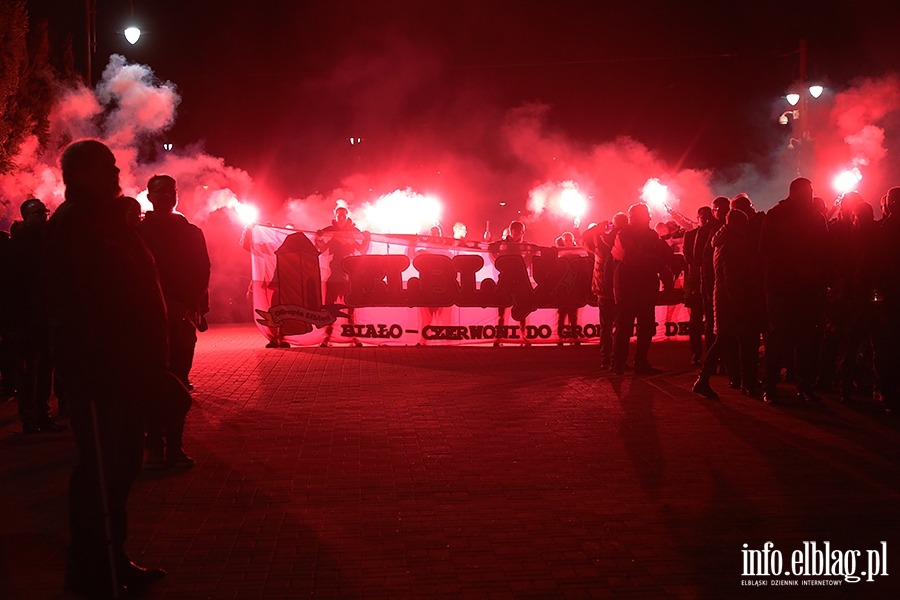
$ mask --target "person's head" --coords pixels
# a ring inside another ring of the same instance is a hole
[[[562,240],[561,247],[575,247],[576,245],[574,233],[566,231],[558,239]]]
[[[456,222],[453,227],[454,237],[456,239],[464,239],[467,234],[467,229],[465,225],[461,222]]]
[[[730,198],[724,197],[718,197],[713,200],[713,206],[712,210],[714,218],[721,223],[725,223],[727,214],[730,210]]]
[[[620,229],[628,225],[628,215],[624,213],[620,212],[613,216],[612,224],[614,229]]]
[[[338,226],[342,226],[348,222],[349,218],[349,212],[348,208],[342,205],[338,205],[334,210],[334,221]]]
[[[738,210],[748,215],[748,216],[752,215],[755,211],[753,207],[751,199],[747,195],[742,193],[731,199],[731,210]]]
[[[516,241],[521,241],[524,237],[525,230],[525,226],[522,222],[513,220],[510,224],[508,229],[509,233],[509,237]]]
[[[134,197],[123,196],[116,199],[117,206],[122,213],[123,220],[128,225],[137,227],[139,225],[141,218],[141,205]]]
[[[644,228],[649,228],[650,220],[650,215],[648,207],[645,203],[635,203],[629,207],[628,216],[629,222],[632,226]]]
[[[666,229],[669,234],[674,234],[678,232],[680,228],[678,224],[675,221],[671,220],[665,223]]]
[[[885,197],[886,198],[884,206],[886,208],[885,215],[900,214],[900,186],[896,187],[892,187],[887,193]]]
[[[749,228],[749,217],[743,211],[737,210],[733,211],[729,211],[726,217],[726,224],[730,230],[731,229],[738,231],[743,231]]]
[[[856,208],[860,203],[864,203],[864,201],[859,193],[851,191],[842,195],[840,209],[840,219],[851,220]]]
[[[667,226],[665,222],[658,222],[654,228],[656,232],[660,237],[668,235],[669,231]]]
[[[862,201],[854,207],[852,216],[853,224],[859,227],[863,228],[874,225],[874,210],[872,206],[866,202]]]
[[[805,178],[800,177],[793,180],[790,185],[789,192],[789,198],[807,204],[811,204],[813,200],[813,189],[811,181]]]
[[[47,221],[48,210],[41,200],[33,198],[27,200],[21,204],[20,211],[24,222],[27,227],[42,227]]]
[[[112,200],[121,194],[119,183],[119,170],[116,166],[114,155],[108,147],[99,141],[90,139],[73,142],[66,148],[60,159],[63,181],[66,187],[66,200],[78,202],[105,201]]]
[[[169,213],[173,212],[177,203],[177,188],[175,179],[167,175],[154,175],[148,182],[148,199],[154,207],[154,211],[160,213]]]
[[[701,206],[697,212],[698,219],[701,226],[710,223],[714,219],[712,209],[708,206]]]
[[[442,237],[442,230],[440,226],[439,225],[435,225],[431,227],[429,231],[429,235],[435,237]]]
[[[824,216],[827,215],[828,211],[824,198],[814,196],[812,200],[812,206],[815,211]]]

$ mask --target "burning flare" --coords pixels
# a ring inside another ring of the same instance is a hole
[[[414,192],[410,187],[404,190],[398,190],[382,196],[372,204],[367,203],[362,206],[362,224],[373,231],[388,233],[419,234],[426,231],[434,224],[440,220],[442,205],[438,199]]]
[[[669,196],[668,187],[660,183],[659,178],[651,178],[645,184],[642,189],[641,198],[647,205],[651,212],[662,213],[666,212]]]
[[[843,171],[833,179],[834,188],[842,194],[856,190],[859,182],[861,181],[862,177],[861,173],[858,168]]]

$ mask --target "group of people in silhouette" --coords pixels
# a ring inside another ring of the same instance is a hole
[[[205,329],[210,264],[203,233],[176,211],[177,195],[176,181],[168,175],[153,176],[148,183],[148,198],[153,207],[142,220],[140,203],[121,194],[115,156],[107,146],[96,140],[80,140],[69,145],[60,158],[66,199],[51,215],[41,200],[32,198],[20,204],[22,220],[13,224],[9,238],[2,241],[2,373],[5,396],[15,395],[24,435],[60,432],[69,428],[49,418],[49,400],[53,392],[74,434],[77,451],[68,500],[70,533],[65,589],[84,597],[134,597],[166,573],[134,565],[123,548],[127,534],[126,504],[131,485],[142,468],[146,438],[146,469],[191,468],[195,462],[182,449],[182,433],[191,401],[189,380],[197,329]]]
[[[891,188],[881,201],[882,218],[876,222],[874,207],[855,192],[846,193],[830,210],[822,199],[814,196],[812,182],[800,177],[791,182],[788,195],[766,213],[756,211],[749,196],[719,197],[697,211],[697,223],[683,234],[683,262],[673,261],[671,248],[650,225],[649,211],[642,202],[631,206],[627,215],[617,213],[609,227],[594,227],[583,234],[583,245],[595,255],[593,289],[599,300],[601,328],[601,368],[624,374],[629,340],[636,330],[637,343],[633,369],[636,374],[660,373],[647,359],[655,325],[653,312],[661,286],[666,292],[680,263],[686,266],[683,293],[690,316],[689,332],[692,364],[702,367],[692,391],[709,398],[719,398],[710,381],[717,372],[727,375],[730,387],[772,405],[784,400],[778,386],[784,381],[794,382],[800,401],[819,402],[819,391],[834,391],[843,402],[862,394],[881,398],[888,413],[897,410],[898,393],[900,310],[900,187]],[[760,374],[760,347],[765,349]]]

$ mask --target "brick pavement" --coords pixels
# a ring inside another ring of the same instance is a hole
[[[888,542],[888,577],[807,591],[814,597],[898,597],[900,578],[896,557],[900,487],[900,418],[884,416],[873,400],[844,406],[831,399],[813,407],[792,402],[774,408],[725,388],[725,378],[713,378],[722,401],[705,400],[688,391],[696,372],[685,367],[689,350],[679,342],[654,345],[650,358],[668,374],[645,378],[596,374],[597,348],[351,348],[267,350],[254,326],[216,326],[200,337],[194,374],[196,404],[187,422],[186,449],[198,462],[192,471],[143,473],[132,492],[129,551],[138,563],[165,567],[171,575],[152,589],[147,598],[292,598],[309,597],[531,598],[658,597],[709,598],[793,596],[805,590],[750,589],[742,585],[742,543],[759,550],[769,540],[788,557],[806,541],[831,542],[832,548],[867,550]],[[70,434],[21,437],[13,402],[0,406],[0,598],[67,598],[61,591],[66,536],[65,495],[73,445]]]

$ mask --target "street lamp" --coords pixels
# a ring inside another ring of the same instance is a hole
[[[824,87],[818,83],[810,85],[807,81],[807,47],[805,39],[801,39],[799,48],[800,62],[800,74],[799,81],[795,82],[790,91],[783,97],[792,108],[782,113],[778,120],[780,124],[787,125],[791,120],[800,122],[800,133],[799,138],[792,138],[789,147],[798,150],[797,161],[797,171],[799,176],[802,170],[803,146],[815,142],[810,130],[809,105],[809,98],[818,99],[824,92]]]
[[[126,39],[130,44],[134,45],[139,39],[141,35],[141,31],[138,27],[134,26],[130,26],[124,30],[124,35]]]
[[[97,42],[96,26],[97,0],[85,0],[86,10],[86,32],[87,36],[86,73],[86,80],[89,86],[92,84],[92,54],[96,52]],[[127,28],[123,32],[126,39],[132,45],[136,44],[140,37],[142,32],[139,28],[132,24]],[[132,0],[128,0],[131,11],[131,20],[134,21],[134,6]]]

